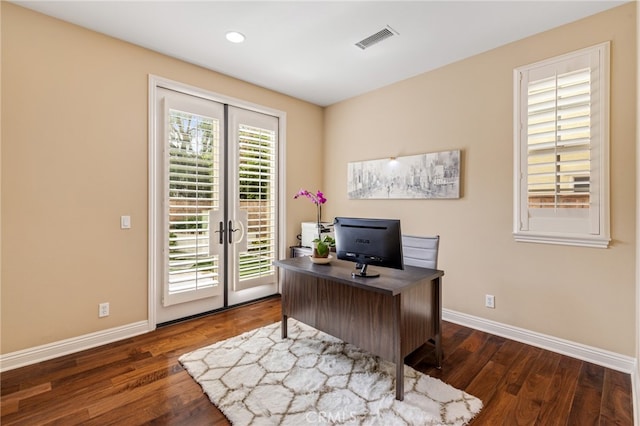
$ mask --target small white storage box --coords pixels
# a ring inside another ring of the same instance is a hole
[[[301,222],[301,245],[305,247],[313,247],[313,240],[318,238],[318,231],[316,222]],[[321,222],[322,228],[322,236],[328,235],[334,239],[333,224],[329,222]]]

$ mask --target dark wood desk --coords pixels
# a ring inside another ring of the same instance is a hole
[[[407,266],[402,270],[375,268],[381,273],[380,277],[372,278],[351,277],[355,263],[333,259],[329,265],[315,265],[306,257],[298,257],[273,262],[282,270],[280,278],[282,299],[282,337],[287,338],[287,318],[291,317],[379,356],[396,364],[396,399],[400,400],[404,398],[403,378],[405,357],[428,341],[435,343],[437,366],[441,366],[442,355],[441,342],[441,279],[444,271]]]

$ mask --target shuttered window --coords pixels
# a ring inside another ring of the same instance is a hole
[[[529,208],[589,208],[590,154],[590,72],[588,68],[562,75],[558,75],[539,81],[530,82],[528,86],[528,119],[527,123],[528,143],[527,157],[528,161],[528,196]]]
[[[239,269],[239,275],[240,281],[275,275],[274,267],[272,263],[276,257],[276,204],[277,200],[276,193],[277,183],[276,166],[277,148],[275,131],[245,124],[240,124],[238,130],[238,164],[240,209],[247,211],[247,252],[240,254]]]
[[[516,153],[515,164],[515,232],[516,240],[602,247],[606,247],[609,241],[608,208],[608,68],[609,56],[607,43],[521,68],[515,69],[515,149]]]
[[[219,123],[217,119],[171,109],[169,113],[169,134],[166,151],[168,170],[167,179],[168,189],[168,250],[169,254],[168,269],[169,295],[173,294],[213,288],[218,285],[218,257],[209,254],[209,210],[219,206],[219,170],[213,166],[218,164],[219,134]]]

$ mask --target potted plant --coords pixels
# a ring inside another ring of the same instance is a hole
[[[317,258],[328,258],[332,247],[335,247],[335,241],[330,235],[322,235],[322,231],[323,229],[321,221],[321,206],[327,201],[322,192],[318,190],[315,194],[303,189],[300,189],[293,198],[296,199],[302,196],[306,197],[314,203],[316,207],[316,215],[317,237],[313,241],[314,244],[312,257]]]
[[[327,258],[329,255],[332,248],[335,247],[335,241],[330,235],[326,235],[320,237],[313,240],[314,244],[313,252],[313,256],[316,257]]]

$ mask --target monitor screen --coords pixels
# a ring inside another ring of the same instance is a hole
[[[379,272],[366,270],[368,265],[387,267],[398,269],[403,269],[402,242],[400,220],[394,219],[379,219],[357,218],[335,217],[334,230],[337,259],[349,260],[356,263],[360,271],[354,272],[353,276],[372,277],[379,276]]]

